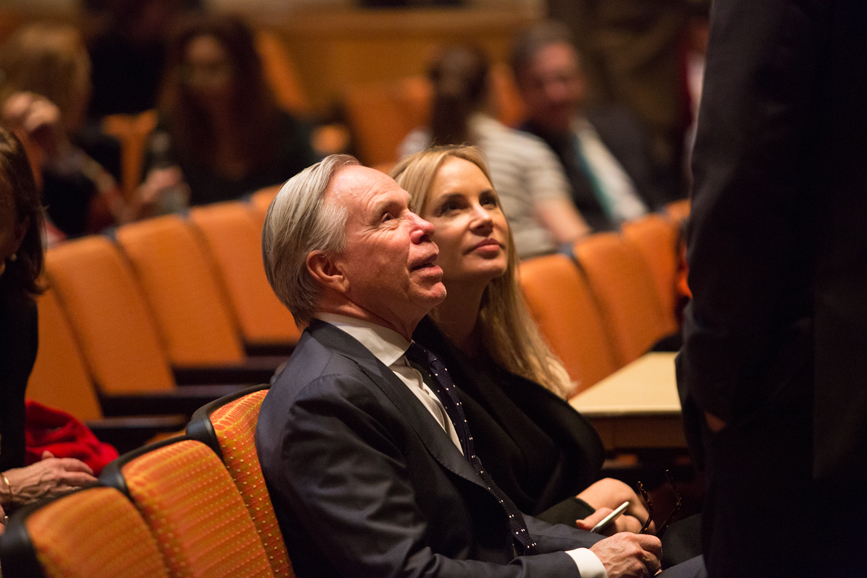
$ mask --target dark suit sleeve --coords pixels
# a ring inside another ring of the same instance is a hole
[[[422,491],[417,488],[419,471],[431,459],[415,460],[404,452],[407,442],[398,435],[400,416],[389,411],[367,385],[352,376],[323,376],[304,387],[292,404],[284,427],[279,468],[264,472],[277,509],[291,511],[316,549],[326,555],[340,576],[407,576],[482,577],[579,576],[572,558],[561,552],[516,559],[510,563],[497,564],[464,559],[472,556],[473,543],[465,537],[472,530],[460,522],[461,510],[454,501],[465,499],[450,489],[440,474],[427,476],[430,486]],[[533,520],[533,527],[541,532],[540,543],[544,547],[577,547],[576,532],[565,527],[555,527]],[[437,521],[436,527],[454,527],[454,531],[433,535],[423,512],[446,517]],[[450,558],[434,552],[429,544],[436,544],[436,550],[455,553]],[[431,499],[439,501],[439,508],[430,505]],[[454,525],[449,525],[449,516],[456,516]],[[292,557],[292,542],[286,539]],[[427,501],[424,510],[418,505]]]
[[[713,6],[707,64],[693,165],[695,184],[688,235],[689,286],[695,296],[686,313],[684,353],[678,363],[681,377],[699,408],[730,422],[746,415],[769,391],[750,391],[773,364],[786,366],[778,360],[798,358],[796,349],[807,341],[792,336],[809,310],[809,256],[812,244],[810,216],[812,203],[805,160],[815,115],[812,110],[830,10],[835,2],[780,0],[717,0]]]

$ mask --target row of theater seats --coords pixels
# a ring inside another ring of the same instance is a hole
[[[522,261],[520,268],[521,286],[528,306],[543,335],[564,364],[579,393],[642,355],[663,339],[675,335],[680,329],[679,311],[685,293],[679,283],[684,275],[682,260],[682,227],[689,210],[688,200],[671,204],[665,212],[651,214],[625,224],[621,233],[608,232],[594,234],[579,240],[572,248],[572,255],[558,254]]]
[[[28,506],[14,514],[0,540],[0,565],[5,576],[20,578],[75,578],[290,577],[294,575],[255,452],[254,435],[260,407],[268,386],[256,386],[199,408],[189,423],[185,434],[126,453],[105,468],[97,485],[44,503]]]
[[[45,282],[49,290],[38,298],[40,347],[28,387],[28,398],[66,411],[87,422],[101,438],[123,449],[136,446],[153,434],[178,425],[176,414],[189,415],[202,404],[250,384],[267,382],[279,365],[288,357],[300,334],[291,315],[273,294],[265,277],[260,248],[260,233],[267,207],[277,189],[268,189],[253,195],[249,202],[234,202],[192,209],[186,217],[168,216],[126,225],[110,236],[92,236],[60,244],[47,252]],[[119,416],[161,415],[159,419],[118,420]]]

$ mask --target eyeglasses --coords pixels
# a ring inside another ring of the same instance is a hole
[[[669,525],[673,521],[674,517],[680,509],[682,504],[682,500],[673,478],[669,470],[665,470],[665,476],[672,490],[675,500],[675,504],[672,510],[667,517],[656,530],[657,535],[662,534]],[[651,522],[653,518],[653,507],[651,499],[642,482],[638,480],[637,485],[639,493],[644,501],[648,512],[648,516],[639,533],[644,534],[648,533]]]

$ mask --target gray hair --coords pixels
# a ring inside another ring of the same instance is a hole
[[[358,160],[349,155],[332,155],[298,173],[283,185],[268,209],[262,234],[262,254],[267,278],[275,294],[294,316],[297,325],[302,326],[308,324],[312,318],[322,289],[307,270],[306,260],[309,253],[317,250],[327,254],[339,253],[344,250],[347,213],[344,207],[325,202],[325,193],[336,172],[346,166],[359,165]]]

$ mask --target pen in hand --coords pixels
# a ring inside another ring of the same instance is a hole
[[[626,501],[604,518],[592,528],[591,532],[596,533],[601,533],[622,514],[626,511],[629,505],[629,501]]]

